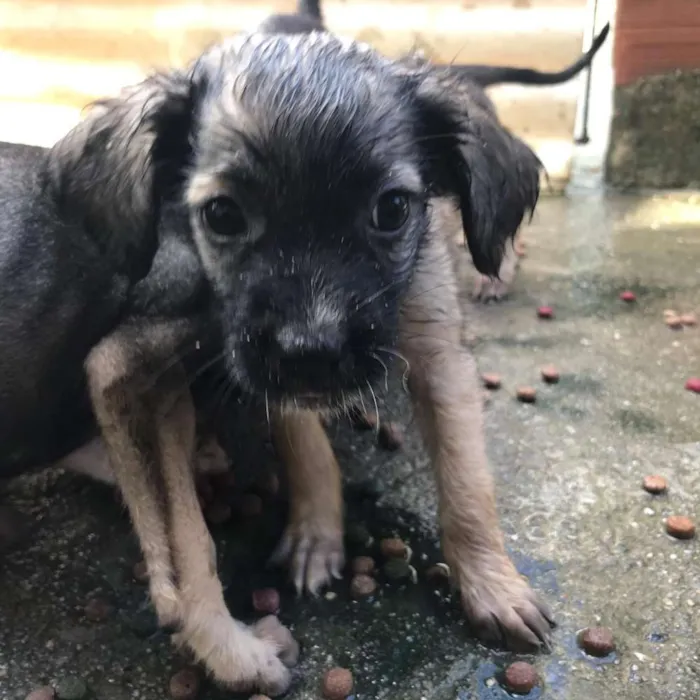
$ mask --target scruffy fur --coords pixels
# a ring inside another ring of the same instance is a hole
[[[315,591],[340,571],[343,562],[341,476],[318,413],[342,410],[382,389],[386,365],[399,354],[410,364],[409,385],[438,483],[443,547],[469,619],[480,634],[518,649],[546,643],[551,617],[505,555],[484,448],[480,394],[474,361],[461,342],[462,320],[449,250],[457,211],[476,267],[485,274],[497,273],[504,249],[538,199],[539,163],[530,150],[500,125],[488,101],[445,71],[414,60],[389,61],[363,45],[321,32],[282,34],[259,32],[214,46],[185,70],[156,75],[91,109],[84,121],[47,153],[7,147],[4,166],[14,166],[13,183],[4,182],[0,311],[13,332],[0,335],[3,354],[1,404],[2,472],[6,474],[62,458],[90,442],[98,423],[148,565],[151,595],[161,623],[177,627],[176,641],[188,647],[221,684],[278,695],[287,689],[298,650],[288,631],[269,619],[249,629],[227,613],[215,567],[214,548],[198,506],[194,485],[195,417],[186,368],[217,357],[230,380],[267,408],[277,446],[288,468],[291,485],[291,519],[276,558],[289,561],[298,588]],[[65,429],[31,438],[58,416],[72,416]],[[27,376],[39,385],[27,396]]]

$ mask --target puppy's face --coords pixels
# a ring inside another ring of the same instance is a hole
[[[195,238],[206,271],[220,302],[229,369],[235,381],[273,401],[315,406],[341,405],[382,378],[397,338],[400,302],[415,266],[420,244],[429,227],[428,189],[423,177],[411,104],[402,99],[403,82],[372,56],[318,36],[311,39],[277,37],[241,47],[223,60],[224,71],[209,81],[202,103],[194,147],[195,159],[186,194]],[[236,65],[226,70],[226,58]]]
[[[146,274],[163,234],[163,203],[185,208],[198,254],[218,304],[212,315],[223,328],[229,373],[236,382],[271,401],[322,408],[343,405],[382,378],[397,341],[399,312],[426,237],[440,234],[431,228],[430,198],[451,196],[460,208],[468,245],[478,271],[496,275],[505,243],[515,234],[526,212],[534,207],[538,194],[539,162],[526,145],[511,136],[499,123],[482,91],[442,70],[412,60],[393,62],[360,45],[322,33],[287,35],[261,33],[213,47],[186,71],[154,76],[98,108],[50,152],[47,175],[49,185],[65,216],[77,217],[115,267],[134,282]]]

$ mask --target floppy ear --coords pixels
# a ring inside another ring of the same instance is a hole
[[[418,141],[427,169],[427,176],[435,195],[455,197],[459,204],[466,240],[476,268],[483,274],[497,278],[506,243],[513,239],[526,214],[532,215],[539,196],[539,180],[542,164],[529,147],[502,126],[488,97],[476,86],[459,82],[445,73],[439,75],[428,73],[419,78],[414,93],[417,107]]]
[[[193,106],[193,85],[188,73],[171,73],[152,76],[136,86],[123,90],[118,97],[99,101],[93,105],[84,120],[55,145],[48,154],[46,184],[64,219],[84,228],[104,255],[134,280],[147,274],[157,244],[156,229],[161,201],[176,185],[187,159]]]

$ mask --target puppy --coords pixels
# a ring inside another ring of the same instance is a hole
[[[451,259],[449,224],[458,209],[474,264],[484,274],[497,274],[505,246],[537,202],[540,165],[533,153],[500,125],[484,93],[419,60],[390,61],[363,45],[321,32],[286,34],[258,32],[213,47],[185,70],[156,75],[93,108],[84,121],[48,152],[20,147],[0,150],[7,177],[1,182],[3,319],[0,407],[3,474],[60,459],[89,442],[97,422],[147,562],[152,599],[161,623],[177,627],[176,641],[188,647],[220,683],[276,695],[286,690],[298,650],[286,629],[267,620],[251,629],[230,617],[216,572],[214,548],[201,513],[194,488],[195,417],[186,368],[194,354],[220,359],[229,379],[267,408],[277,446],[290,473],[291,518],[277,556],[288,559],[297,586],[313,591],[339,572],[342,562],[342,502],[338,467],[318,413],[340,411],[381,389],[386,365],[398,354],[410,364],[409,386],[437,478],[443,546],[470,621],[484,638],[498,639],[514,648],[535,647],[546,641],[552,619],[505,554],[484,447],[480,390],[473,358],[461,345],[462,320]]]

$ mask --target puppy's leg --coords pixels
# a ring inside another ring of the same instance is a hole
[[[340,471],[331,445],[317,413],[309,411],[275,413],[272,423],[275,446],[287,469],[290,492],[290,520],[282,539],[272,558],[273,562],[289,561],[292,577],[299,594],[305,589],[314,594],[333,577],[340,578],[344,560],[343,537],[343,503]]]
[[[501,639],[513,648],[537,645],[548,638],[551,617],[510,561],[506,553],[497,515],[492,478],[488,468],[483,433],[481,392],[474,359],[461,343],[462,321],[450,251],[439,235],[432,235],[424,251],[403,311],[400,348],[411,365],[409,384],[415,408],[437,476],[443,549],[461,592],[462,602],[471,621],[485,638]]]
[[[134,373],[134,358],[129,349],[130,338],[115,333],[104,340],[93,349],[85,363],[94,411],[108,449],[113,473],[127,507],[144,556],[149,577],[150,594],[161,626],[179,626],[181,619],[180,599],[174,581],[167,527],[165,505],[162,501],[158,474],[155,465],[154,445],[149,440],[148,430],[152,425],[147,409],[128,389],[127,383]]]
[[[192,466],[195,446],[195,415],[184,372],[179,366],[170,370],[159,379],[155,392],[159,402],[154,408],[162,467],[170,514],[170,533],[182,604],[182,630],[176,637],[176,641],[189,647],[213,674],[217,681],[239,690],[256,688],[272,695],[280,694],[288,688],[292,677],[282,661],[295,664],[299,650],[291,636],[279,625],[262,625],[251,629],[231,617],[224,600],[222,586],[217,574],[215,547],[203,518],[197,497]]]
[[[512,243],[507,243],[502,263],[499,269],[499,277],[496,279],[484,275],[480,275],[476,282],[473,295],[475,299],[483,302],[498,301],[506,297],[515,278],[519,266],[520,258],[518,252],[523,244],[518,240],[523,234],[519,231]]]

